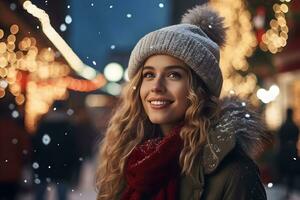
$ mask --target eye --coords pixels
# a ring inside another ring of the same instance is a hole
[[[147,79],[155,77],[153,76],[155,75],[151,72],[144,72],[143,74],[143,78],[147,78]]]
[[[176,79],[176,80],[181,78],[182,77],[180,73],[176,72],[170,72],[168,75],[168,77],[172,79]]]

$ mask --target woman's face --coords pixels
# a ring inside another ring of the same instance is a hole
[[[151,122],[155,124],[159,124],[164,134],[167,134],[171,128],[184,118],[185,113],[188,107],[188,101],[187,97],[188,93],[188,69],[185,63],[180,60],[168,55],[153,55],[147,59],[143,67],[142,74],[142,82],[140,90],[140,97],[145,111]]]

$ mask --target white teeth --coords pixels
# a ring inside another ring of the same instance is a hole
[[[154,105],[165,105],[169,103],[169,101],[151,101],[150,103]]]

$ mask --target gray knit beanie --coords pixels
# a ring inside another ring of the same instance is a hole
[[[206,5],[201,5],[189,10],[182,18],[181,24],[174,25],[163,28],[149,33],[139,40],[132,52],[129,60],[128,73],[130,79],[134,76],[140,67],[142,67],[147,58],[153,55],[160,54],[166,54],[178,58],[187,64],[200,78],[205,84],[211,94],[217,97],[220,96],[223,80],[221,71],[219,65],[220,54],[219,49],[225,42],[225,29],[223,25],[223,18],[213,11]]]

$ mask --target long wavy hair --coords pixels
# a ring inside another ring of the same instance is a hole
[[[151,123],[144,111],[139,93],[142,80],[142,67],[128,84],[125,86],[121,95],[119,105],[115,110],[107,129],[106,135],[102,142],[99,154],[99,163],[96,174],[96,188],[98,193],[97,200],[108,200],[115,199],[125,186],[124,173],[124,168],[126,161],[132,150],[146,138],[151,138],[156,126]],[[190,102],[185,114],[184,126],[181,130],[180,135],[184,142],[184,145],[180,155],[179,163],[184,174],[190,174],[192,167],[206,140],[206,136],[211,124],[212,120],[217,116],[219,108],[219,102],[218,98],[210,95],[202,81],[189,69],[188,75],[189,91],[187,98]]]

